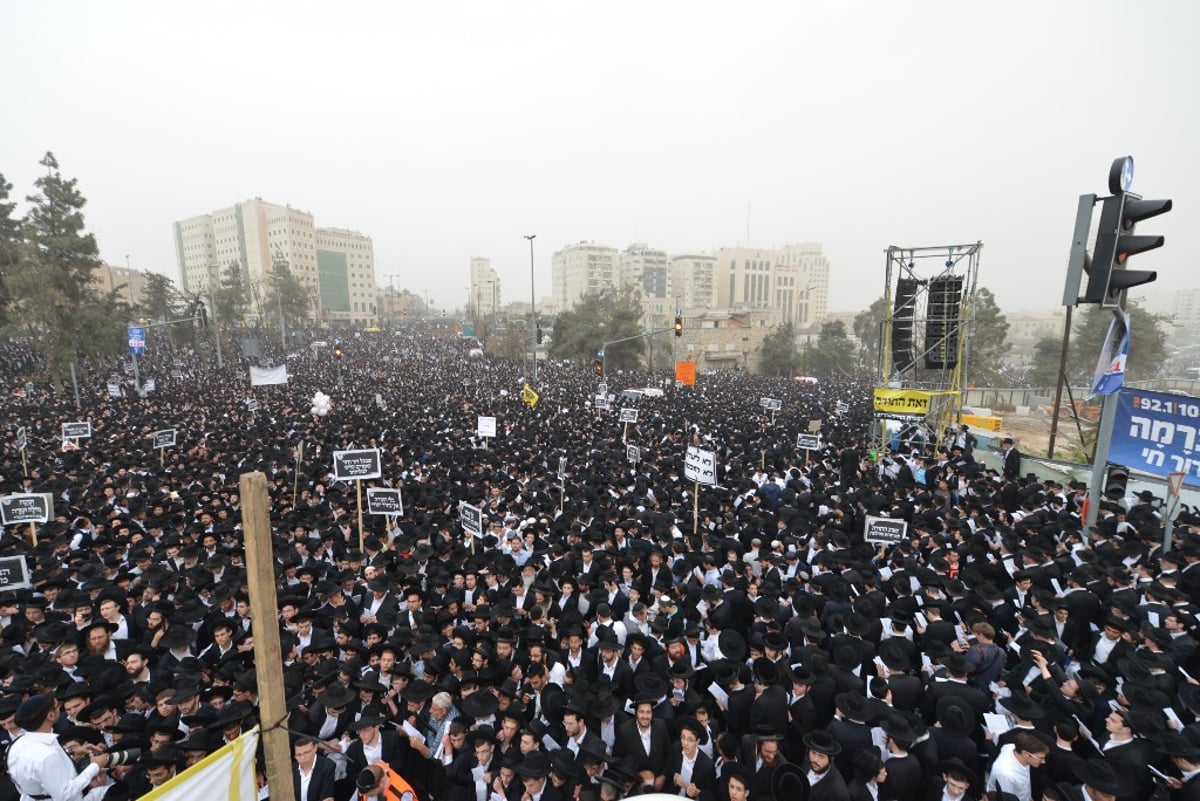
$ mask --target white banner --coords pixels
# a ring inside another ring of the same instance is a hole
[[[716,452],[704,450],[694,446],[688,446],[685,458],[685,478],[706,485],[716,485],[717,479]]]
[[[250,381],[252,386],[283,384],[288,383],[288,375],[286,365],[282,365],[270,368],[250,367]]]
[[[213,753],[192,767],[180,773],[162,785],[141,796],[141,801],[193,801],[197,799],[228,799],[232,801],[257,801],[259,794],[256,777],[255,756],[260,729],[256,726],[236,740]]]

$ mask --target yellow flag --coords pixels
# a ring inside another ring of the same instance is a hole
[[[531,408],[535,407],[541,396],[527,383],[525,383],[522,389],[521,397],[523,402],[530,406]]]

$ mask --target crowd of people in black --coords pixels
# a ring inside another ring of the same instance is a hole
[[[8,751],[0,799],[139,798],[257,725],[287,727],[294,744],[293,779],[299,801],[399,796],[403,784],[421,801],[606,801],[654,791],[705,801],[810,798],[815,801],[964,801],[974,799],[1133,801],[1200,797],[1200,660],[1196,642],[1200,579],[1197,519],[1184,516],[1166,553],[1160,514],[1150,496],[1103,500],[1097,526],[1082,526],[1083,487],[1024,474],[1007,451],[999,470],[986,469],[968,432],[873,443],[870,386],[858,382],[795,382],[731,373],[701,376],[690,388],[632,372],[606,377],[614,408],[596,409],[596,377],[577,365],[540,365],[535,407],[521,401],[521,366],[467,355],[473,342],[418,329],[348,338],[337,361],[326,347],[287,355],[287,385],[250,388],[245,363],[219,371],[189,352],[146,353],[141,365],[156,387],[146,398],[109,396],[104,370],[84,384],[82,413],[68,395],[19,380],[20,345],[7,345],[3,492],[51,493],[54,520],[3,529],[0,557],[25,555],[33,587],[0,594],[0,741]],[[252,470],[266,474],[278,584],[278,620],[252,619],[245,564],[238,477]],[[366,485],[401,489],[402,515],[367,515],[360,541],[354,485],[332,479],[333,451],[379,448],[384,475]],[[284,663],[269,667],[289,702],[285,721],[260,720],[253,634],[264,626],[280,627]],[[893,543],[865,541],[867,516],[904,520],[907,534]],[[689,446],[715,456],[714,484],[698,484],[684,474]],[[483,530],[473,538],[459,524],[459,504],[481,506]],[[795,437],[819,420],[822,449],[798,452]],[[61,423],[89,418],[91,438],[63,441]],[[175,427],[176,447],[155,451],[152,433]],[[334,399],[328,416],[309,413],[316,390]],[[637,402],[638,422],[619,424],[616,407]],[[478,416],[497,418],[495,438],[477,436]],[[665,392],[623,400],[621,390],[649,385]],[[28,432],[24,460],[15,445],[19,425]],[[781,399],[781,412],[764,412],[762,396]],[[134,747],[141,755],[125,765],[117,755]]]

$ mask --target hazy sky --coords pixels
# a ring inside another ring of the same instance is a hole
[[[6,84],[0,104],[0,168],[21,198],[30,193],[42,153],[52,150],[89,200],[85,214],[107,261],[178,275],[170,223],[256,196],[313,212],[318,225],[354,228],[374,238],[378,282],[428,293],[436,306],[464,305],[470,256],[488,256],[502,277],[504,302],[530,297],[527,234],[535,232],[537,297],[549,295],[551,252],[584,239],[623,248],[639,240],[675,253],[746,244],[761,247],[801,241],[822,241],[832,264],[831,308],[862,309],[882,292],[885,247],[984,241],[980,278],[1009,310],[1052,310],[1060,299],[1078,194],[1104,191],[1108,164],[1128,153],[1138,162],[1133,190],[1175,200],[1175,212],[1141,227],[1167,236],[1167,247],[1136,261],[1160,271],[1155,296],[1198,285],[1200,181],[1200,3],[1194,2],[775,2],[492,2],[203,2],[11,2],[0,5]]]

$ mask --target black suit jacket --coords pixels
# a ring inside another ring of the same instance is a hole
[[[715,765],[712,759],[702,752],[698,752],[691,779],[700,789],[699,798],[708,801],[717,797],[717,779]],[[673,743],[670,747],[667,759],[663,773],[666,777],[667,781],[664,791],[674,790],[677,794],[678,788],[672,783],[675,774],[680,772],[683,758],[681,746],[677,743]]]
[[[335,775],[336,769],[334,763],[319,753],[314,764],[313,775],[305,797],[300,798],[300,773],[298,765],[293,765],[293,785],[296,796],[296,801],[321,801],[334,798],[335,794]]]
[[[615,733],[614,756],[619,758],[629,756],[637,762],[639,771],[650,770],[656,775],[660,775],[664,768],[670,743],[670,738],[665,721],[656,718],[651,721],[649,753],[645,750],[637,728],[637,720],[633,718],[621,724]]]
[[[826,776],[810,788],[809,801],[850,801],[850,794],[844,778],[835,767],[831,767]]]

